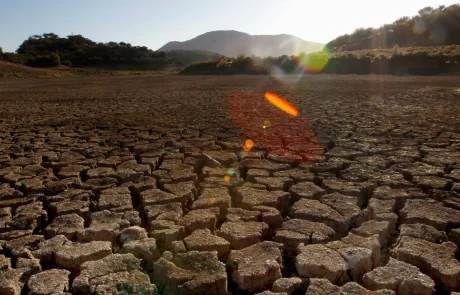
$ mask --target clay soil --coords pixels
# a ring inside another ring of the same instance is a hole
[[[247,294],[268,291],[301,294],[323,294],[314,291],[346,293],[352,281],[369,290],[386,289],[401,294],[409,294],[401,285],[411,279],[393,270],[394,282],[377,284],[375,271],[393,267],[390,262],[397,259],[425,280],[411,281],[417,289],[433,294],[460,290],[460,266],[458,250],[460,238],[460,84],[457,77],[421,77],[312,75],[301,79],[260,76],[211,76],[103,77],[5,80],[0,81],[0,294],[47,294],[36,280],[53,276],[50,269],[62,269],[55,292],[98,293],[96,285],[102,285],[107,292],[122,292],[105,272],[88,281],[85,289],[75,283],[89,262],[101,260],[118,253],[131,253],[139,259],[137,268],[112,271],[123,280],[122,271],[136,278],[135,283],[152,293],[209,294]],[[240,252],[264,241],[276,241],[280,259],[273,258],[274,268],[258,267],[257,256],[251,270],[233,260]],[[217,276],[218,270],[209,271],[209,281],[191,275],[176,279],[171,274],[180,269],[207,277],[206,267],[196,268],[182,261],[194,258],[198,251],[205,251],[215,269],[223,269],[224,279]],[[299,110],[299,116],[294,117],[282,112],[263,98],[267,90],[287,100]],[[357,239],[378,239],[378,253],[361,250],[358,265],[350,252],[366,249],[367,242],[349,242],[352,236]],[[62,249],[85,249],[89,252],[73,260]],[[245,237],[227,229],[228,222],[241,222]],[[339,262],[319,248],[303,248],[317,244],[340,254]],[[145,241],[149,238],[149,250],[127,247],[129,243]],[[53,248],[44,242],[61,236],[60,246]],[[251,150],[242,148],[248,138],[255,143]],[[108,250],[93,241],[109,242]],[[95,216],[101,216],[107,223],[99,224]],[[217,245],[225,245],[216,255]],[[192,236],[197,229],[203,236]],[[281,281],[281,277],[299,279]]]

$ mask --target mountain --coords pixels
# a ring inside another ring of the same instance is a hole
[[[290,55],[297,54],[301,52],[309,53],[323,50],[324,44],[307,41],[292,35],[281,34],[279,35],[250,35],[246,33],[235,31],[212,31],[198,36],[190,40],[182,42],[174,41],[168,43],[159,49],[159,51],[184,50],[203,50],[213,52],[227,56],[234,57],[240,54],[261,56],[259,57],[273,56]]]

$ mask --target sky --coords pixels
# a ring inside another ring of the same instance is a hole
[[[156,50],[170,41],[186,41],[206,32],[217,30],[235,30],[248,33],[252,35],[291,34],[309,41],[326,43],[341,35],[352,32],[358,27],[377,27],[386,23],[390,23],[403,16],[415,16],[419,9],[429,6],[435,7],[460,3],[460,0],[347,0],[330,0],[326,1],[312,0],[174,0],[0,0],[0,46],[5,51],[15,51],[22,42],[30,36],[45,33],[54,33],[62,37],[73,34],[78,34],[97,42],[121,41],[150,48]]]

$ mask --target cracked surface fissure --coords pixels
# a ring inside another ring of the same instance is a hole
[[[0,121],[0,294],[40,294],[34,275],[52,268],[64,268],[70,271],[67,281],[61,276],[63,292],[76,292],[72,285],[84,261],[97,261],[109,252],[89,241],[110,241],[113,255],[120,252],[124,245],[135,242],[137,246],[127,249],[141,261],[145,277],[129,269],[128,274],[139,279],[131,285],[156,293],[158,288],[147,284],[158,281],[155,275],[165,279],[158,286],[160,294],[200,294],[207,290],[213,294],[260,292],[267,291],[280,276],[307,279],[333,278],[334,264],[319,252],[310,257],[295,251],[302,243],[322,243],[346,260],[348,256],[337,250],[344,247],[358,250],[360,264],[348,264],[345,276],[329,283],[343,285],[352,279],[362,284],[362,275],[381,270],[391,257],[416,267],[431,278],[415,283],[414,290],[439,292],[460,291],[459,233],[460,223],[460,139],[458,81],[453,77],[395,77],[318,75],[305,77],[291,88],[274,80],[256,76],[212,77],[112,77],[1,81],[0,94],[4,109]],[[211,252],[204,258],[182,241],[197,229],[208,229],[215,236],[227,219],[227,208],[240,208],[245,210],[232,212],[231,222],[242,222],[244,235],[228,232],[224,235],[232,245],[220,248],[219,257]],[[300,110],[300,118],[292,118],[267,104],[261,92],[253,91],[253,85],[260,85],[288,100]],[[42,242],[65,233],[65,245],[78,245],[88,250],[83,258],[74,260],[61,253],[59,267],[54,259],[57,250]],[[295,216],[317,224],[317,228],[306,235],[282,227],[284,222],[294,218],[291,207],[304,198],[311,198],[308,208],[298,204]],[[112,278],[93,269],[95,284],[86,286],[94,293],[116,290]],[[368,289],[390,289],[400,295],[403,277],[397,277],[397,287],[378,285],[373,275],[368,275],[364,285]],[[325,190],[312,193],[296,191],[294,200],[289,189],[303,181]],[[243,253],[256,260],[252,266],[235,267],[230,257],[239,257]],[[325,281],[317,280],[308,291],[308,281],[297,286],[297,291],[313,292],[313,286],[329,289]],[[166,273],[157,273],[165,264],[157,259],[170,253],[175,257]],[[208,188],[223,188],[229,195],[214,195],[199,199]],[[257,256],[274,258],[280,248],[284,263],[257,261]],[[252,139],[256,145],[251,151],[241,154],[246,139]],[[409,232],[400,229],[404,224],[424,225]],[[322,230],[324,224],[336,229],[334,238]],[[386,222],[386,228],[373,228],[369,221]],[[128,228],[129,241],[122,243],[120,233]],[[270,243],[283,228],[282,243]],[[407,200],[426,200],[426,210],[416,209],[423,204]],[[154,270],[147,269],[146,257],[152,261]],[[269,120],[272,127],[262,128],[263,120]],[[321,272],[322,262],[330,264]],[[442,253],[437,257],[429,256],[436,251]],[[225,283],[218,275],[227,276]],[[281,188],[286,194],[276,193]],[[145,204],[144,195],[150,196]]]

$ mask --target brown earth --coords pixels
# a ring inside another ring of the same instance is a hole
[[[25,66],[2,61],[0,61],[0,78],[36,78],[44,76],[47,76],[47,71],[42,69],[33,68]]]
[[[331,76],[306,76],[297,82],[290,78],[282,81],[263,76],[204,77],[200,76],[114,77],[2,80],[0,89],[0,294],[242,294],[440,294],[460,291],[460,104],[460,83],[454,77]],[[270,104],[262,97],[268,90],[286,99],[300,110],[300,116],[291,117]],[[247,138],[255,143],[250,151],[242,151]]]

